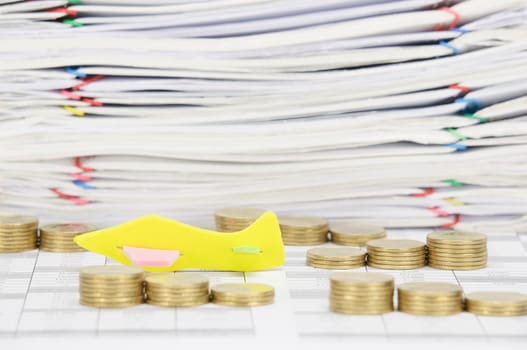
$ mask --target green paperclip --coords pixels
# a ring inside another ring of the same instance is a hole
[[[84,25],[83,23],[76,21],[72,19],[64,19],[62,22],[62,23],[70,25],[73,27],[80,27]]]
[[[442,182],[449,184],[453,187],[459,187],[464,186],[464,183],[458,181],[453,179],[444,179],[446,180],[442,180]]]
[[[237,253],[246,254],[260,254],[261,251],[259,247],[253,246],[238,246],[236,247],[232,247],[233,252]]]
[[[467,138],[455,129],[451,128],[447,128],[447,131],[451,134],[456,137],[460,140],[463,141],[467,139]]]
[[[80,0],[67,0],[68,4],[73,5],[79,5],[81,4]]]
[[[484,123],[488,122],[488,120],[487,118],[475,116],[475,115],[470,113],[466,113],[465,112],[464,117],[471,119],[474,119],[480,121],[478,122]]]

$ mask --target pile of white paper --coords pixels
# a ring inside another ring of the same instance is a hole
[[[527,5],[524,0],[485,1],[381,0],[282,1],[278,0],[219,0],[211,1],[157,0],[150,2],[132,0],[0,1],[0,210],[41,214],[51,219],[113,223],[150,212],[190,221],[201,221],[223,206],[255,206],[274,210],[281,214],[317,214],[333,219],[352,218],[394,227],[527,228]]]

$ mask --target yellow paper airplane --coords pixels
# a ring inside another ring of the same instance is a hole
[[[275,214],[267,211],[250,226],[242,231],[230,233],[223,233],[211,231],[188,225],[166,218],[158,216],[145,216],[121,225],[79,235],[74,238],[75,242],[82,247],[91,251],[104,255],[124,264],[143,267],[145,271],[158,272],[165,272],[191,268],[230,271],[255,271],[267,269],[283,265],[285,257],[280,228]]]

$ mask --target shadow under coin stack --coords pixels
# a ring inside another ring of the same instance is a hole
[[[326,219],[317,217],[303,216],[284,216],[279,218],[279,223],[282,235],[282,240],[285,245],[291,245],[302,246],[317,245],[325,243],[328,239],[329,225]]]
[[[211,287],[212,301],[213,303],[227,306],[239,306],[243,307],[267,305],[274,303],[274,288],[270,285],[255,283],[227,283],[218,285]]]
[[[209,302],[209,281],[207,277],[202,275],[191,273],[162,273],[158,274],[150,274],[145,278],[146,284],[146,303],[154,305],[168,307],[191,307],[205,304]]]
[[[365,246],[368,241],[378,239],[386,238],[386,233],[384,228],[379,226],[360,223],[361,222],[345,221],[330,222],[331,241],[335,244],[353,246]]]
[[[466,295],[466,307],[467,311],[478,315],[487,316],[518,316],[527,315],[527,295],[521,293],[509,292],[474,292]]]
[[[399,285],[398,290],[398,307],[399,311],[416,315],[421,315],[440,316],[456,314],[463,311],[463,301],[462,290],[458,285],[440,282],[412,282]]]
[[[367,242],[367,265],[375,268],[384,269],[397,269],[401,270],[410,269],[417,269],[425,266],[426,262],[426,251],[425,244],[422,242],[414,240],[398,239],[379,239],[377,240],[372,240]]]
[[[487,239],[485,234],[478,233],[449,230],[447,231],[438,231],[431,233],[427,236],[428,255],[429,265],[437,269],[458,270],[471,270],[480,269],[486,267],[487,261]]]
[[[51,224],[41,227],[40,232],[40,249],[44,251],[53,252],[82,252],[86,250],[75,243],[73,239],[77,235],[93,231],[97,229],[94,225],[78,223],[68,223],[64,224]]]
[[[373,272],[338,272],[331,275],[330,280],[330,310],[338,313],[362,315],[387,313],[393,311],[394,280],[392,276],[386,274]]]
[[[265,212],[265,210],[254,208],[225,208],[219,210],[215,212],[215,217],[216,227],[217,231],[222,232],[235,232],[243,230],[249,226]]]
[[[144,273],[142,269],[137,267],[114,265],[102,265],[100,266],[90,266],[81,268],[79,276],[80,280],[80,304],[87,306],[103,308],[114,308],[134,306],[143,303],[144,298],[143,285]]]
[[[38,219],[35,217],[29,216],[14,215],[10,216],[0,216],[0,253],[10,253],[19,252],[36,249],[37,245]]]
[[[307,251],[306,262],[308,266],[325,269],[351,269],[363,267],[365,264],[365,252],[359,249],[348,247],[319,247],[315,248],[312,248]]]

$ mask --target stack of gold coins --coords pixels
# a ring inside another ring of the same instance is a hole
[[[224,208],[216,211],[215,216],[216,227],[217,231],[222,232],[235,232],[243,230],[249,226],[265,212],[265,210],[254,208]]]
[[[115,265],[85,266],[80,271],[80,304],[87,306],[105,308],[129,307],[143,303],[144,296],[143,285],[144,272],[141,268],[128,266]]]
[[[185,273],[170,273],[150,274],[145,278],[146,284],[146,293],[147,297],[146,302],[151,305],[170,307],[190,307],[205,304],[209,302],[209,281],[207,277],[202,275],[191,273]]]
[[[328,269],[350,269],[362,267],[365,265],[365,252],[359,249],[347,247],[318,247],[316,248],[312,248],[307,251],[306,261],[309,266],[317,268]]]
[[[485,268],[487,261],[487,240],[485,235],[480,233],[456,231],[454,230],[438,231],[431,233],[427,236],[428,255],[429,265],[435,268],[453,270],[471,270]]]
[[[326,242],[328,238],[329,225],[326,219],[317,217],[303,216],[284,216],[279,218],[279,222],[282,235],[282,239],[285,245],[318,245]]]
[[[369,241],[386,237],[386,233],[384,227],[351,221],[338,221],[330,223],[331,241],[336,244],[354,246],[364,246]]]
[[[399,285],[398,290],[398,309],[402,312],[418,315],[429,315],[434,316],[449,315],[459,313],[463,310],[463,303],[462,290],[458,285],[440,282],[412,282]]]
[[[212,299],[212,303],[228,306],[256,306],[272,304],[274,301],[274,288],[270,285],[255,283],[227,283],[218,285],[211,287]]]
[[[86,250],[79,246],[72,239],[77,235],[93,231],[97,229],[94,225],[78,223],[67,223],[63,224],[49,224],[40,228],[40,249],[44,251],[53,252],[81,252]]]
[[[513,292],[474,292],[466,295],[466,307],[467,311],[478,315],[489,316],[518,316],[527,315],[527,295],[525,294]]]
[[[393,311],[394,278],[389,275],[381,273],[369,272],[338,272],[331,275],[330,280],[330,307],[331,311],[339,313],[363,315],[370,314],[381,314]]]
[[[416,269],[425,266],[426,262],[426,251],[425,244],[422,242],[414,240],[400,239],[380,239],[376,240],[367,241],[367,252],[368,250],[367,263],[369,266],[381,269]]]
[[[0,216],[0,253],[20,252],[35,249],[37,246],[38,219],[36,217],[17,215],[11,215],[9,216]]]

